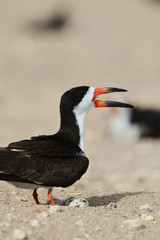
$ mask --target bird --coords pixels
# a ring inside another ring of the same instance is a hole
[[[75,87],[67,91],[62,95],[60,103],[60,127],[57,133],[50,135],[42,135],[31,137],[32,138],[11,143],[6,147],[0,147],[0,180],[8,182],[20,188],[29,188],[33,189],[33,197],[36,203],[39,204],[37,189],[41,187],[45,187],[48,188],[48,198],[51,204],[55,205],[52,195],[52,187],[67,187],[71,185],[81,178],[88,168],[89,162],[88,158],[86,157],[84,140],[85,136],[85,124],[86,116],[89,110],[94,107],[96,108],[103,107],[119,107],[132,108],[132,105],[120,102],[108,101],[102,101],[97,97],[102,94],[114,92],[126,92],[127,90],[118,88],[106,87],[98,88],[87,86],[82,86],[78,87]]]
[[[112,115],[108,124],[108,131],[109,135],[116,139],[121,138],[132,141],[137,141],[138,139],[145,138],[160,138],[160,111],[159,109],[149,108],[143,108],[139,106],[135,106],[137,107],[130,109],[128,108],[124,109],[113,108],[112,113]]]

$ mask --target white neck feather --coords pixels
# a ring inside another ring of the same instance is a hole
[[[95,88],[91,87],[90,87],[88,91],[80,103],[75,107],[73,111],[75,115],[78,127],[79,127],[79,131],[80,139],[79,146],[85,154],[85,122],[87,114],[89,111],[94,105],[94,103],[92,101],[94,93]]]
[[[79,145],[83,152],[85,152],[85,125],[86,115],[88,115],[84,113],[82,114],[75,114],[76,116],[77,123],[79,127],[80,140]]]

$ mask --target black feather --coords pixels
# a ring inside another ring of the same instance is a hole
[[[144,109],[136,107],[136,108],[130,110],[131,112],[131,123],[136,124],[140,127],[141,131],[141,137],[152,137],[156,138],[160,137],[160,111],[155,109]]]
[[[77,145],[69,139],[61,138],[60,135],[62,134],[55,134],[57,135],[45,136],[34,137],[31,139],[12,143],[6,148],[0,148],[0,171],[4,173],[14,175],[18,178],[18,182],[26,180],[26,182],[40,182],[40,185],[47,186],[65,187],[69,186],[79,179],[86,171],[88,167],[88,159],[84,156],[81,155],[81,151],[78,145]],[[5,179],[1,179],[1,175],[0,174],[0,181]],[[9,177],[11,176],[7,175],[6,178]],[[12,181],[9,178],[8,181]]]

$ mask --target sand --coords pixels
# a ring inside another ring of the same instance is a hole
[[[158,1],[150,0],[123,0],[116,2],[108,0],[95,2],[90,0],[84,1],[63,1],[39,0],[19,1],[1,0],[0,17],[1,15],[0,28],[0,134],[0,146],[5,146],[12,142],[38,135],[55,133],[59,127],[59,101],[63,92],[75,86],[86,85],[97,87],[110,86],[128,89],[128,93],[123,94],[128,102],[135,105],[148,106],[158,108],[160,100],[159,87],[160,70],[159,66],[160,52],[160,33],[159,29],[160,15],[160,6]],[[160,140],[145,139],[133,142],[118,139],[113,141],[107,134],[107,121],[111,114],[109,109],[93,109],[88,115],[86,125],[86,154],[90,161],[89,170],[75,185],[65,189],[59,188],[53,188],[53,196],[60,199],[65,199],[69,197],[85,198],[89,203],[89,207],[83,208],[76,208],[65,206],[55,209],[47,204],[47,193],[45,189],[38,189],[40,205],[36,205],[30,191],[16,188],[8,183],[0,182],[0,208],[1,212],[0,231],[0,240],[19,239],[45,240],[56,239],[76,240],[95,239],[132,239],[136,240],[143,239],[154,240],[160,237],[160,207],[159,203],[160,195],[159,191],[160,171]],[[35,23],[45,21],[48,16],[62,9],[69,17],[65,27],[60,30],[48,30],[37,28]],[[102,99],[119,99],[119,94],[104,95]]]

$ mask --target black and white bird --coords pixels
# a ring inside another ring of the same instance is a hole
[[[0,180],[6,181],[20,188],[29,188],[34,189],[33,196],[37,204],[39,204],[37,188],[42,187],[48,187],[48,198],[53,205],[55,205],[52,196],[52,187],[68,187],[77,181],[86,171],[88,167],[89,161],[85,154],[84,137],[85,139],[85,121],[88,111],[93,107],[125,107],[129,108],[134,106],[125,103],[110,101],[102,101],[97,99],[98,95],[113,92],[123,92],[127,90],[116,88],[97,88],[84,86],[73,88],[63,94],[61,98],[60,107],[60,115],[61,119],[59,131],[53,135],[45,135],[34,137],[30,139],[16,142],[9,144],[8,147],[0,148]]]
[[[131,141],[135,141],[141,138],[160,138],[160,110],[151,108],[134,107],[136,108],[125,109],[115,108],[112,109],[112,115],[109,121],[108,126],[108,132],[110,136],[117,139],[119,138]]]

